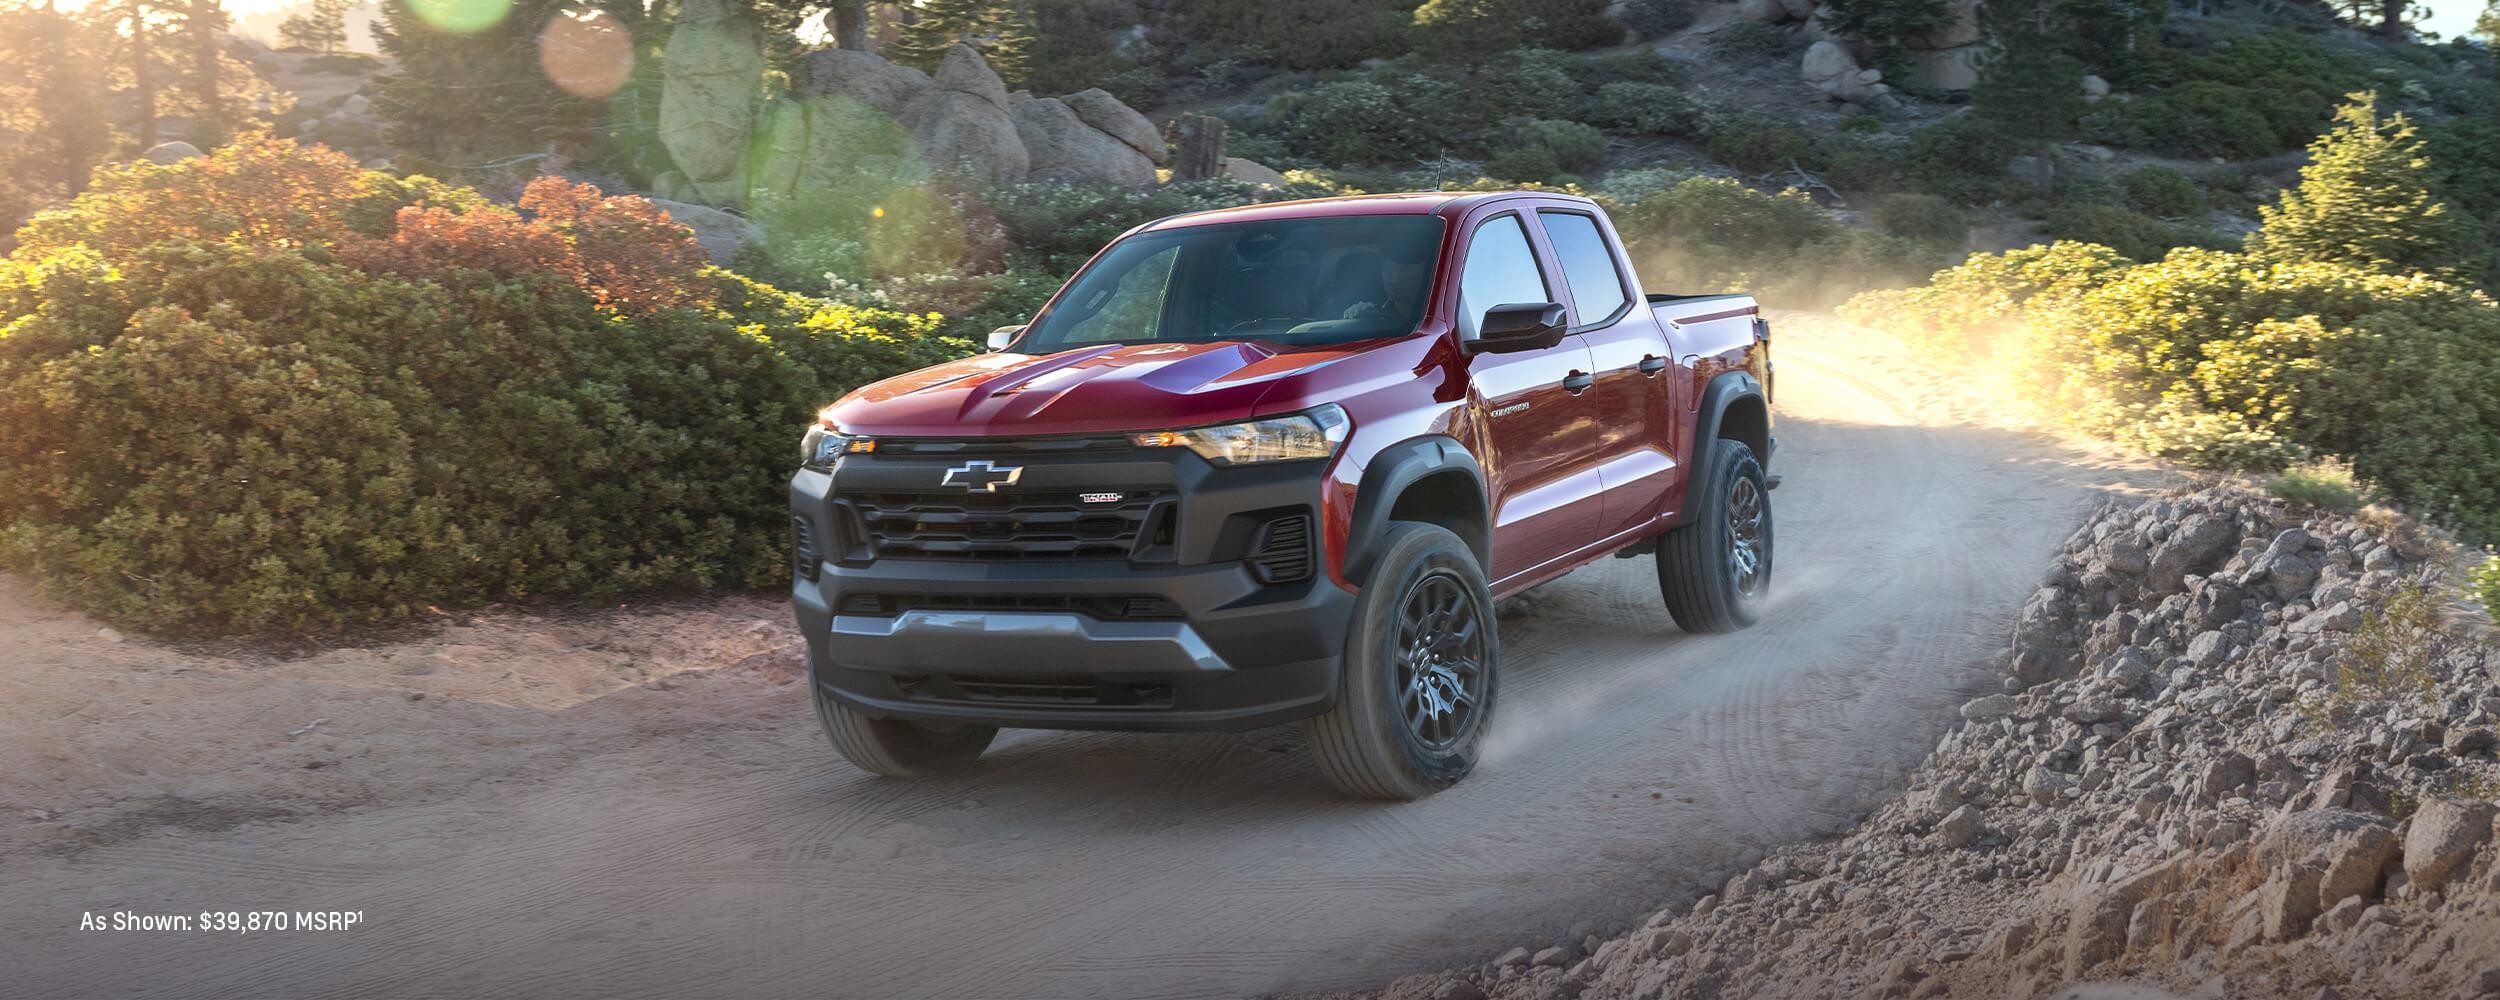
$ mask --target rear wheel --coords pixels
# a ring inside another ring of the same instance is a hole
[[[1691,633],[1735,632],[1758,621],[1770,582],[1773,550],[1773,523],[1766,478],[1754,453],[1743,442],[1721,439],[1714,441],[1708,476],[1688,488],[1691,516],[1685,525],[1662,538],[1655,557],[1663,600],[1678,626]]]
[[[810,682],[816,713],[832,745],[843,757],[862,770],[887,777],[921,777],[963,770],[971,765],[995,738],[997,727],[962,724],[922,723],[899,719],[877,719],[830,698],[821,686]]]
[[[1394,521],[1381,540],[1382,556],[1363,588],[1350,623],[1335,709],[1305,724],[1320,771],[1340,790],[1364,797],[1406,800],[1422,798],[1455,783],[1471,771],[1480,756],[1496,692],[1497,641],[1492,599],[1474,555],[1456,535],[1436,525]]]

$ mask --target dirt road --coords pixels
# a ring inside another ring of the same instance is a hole
[[[1659,605],[1648,561],[1607,561],[1540,590],[1503,623],[1505,701],[1486,765],[1451,793],[1399,807],[1340,801],[1324,790],[1292,729],[1233,736],[1008,733],[972,778],[919,785],[867,779],[831,756],[790,673],[780,609],[761,599],[619,611],[547,622],[499,612],[406,644],[287,660],[186,652],[111,637],[6,581],[0,596],[0,963],[0,995],[484,995],[1195,996],[1376,986],[1403,972],[1481,961],[1514,944],[1549,944],[1696,894],[1772,845],[1843,829],[1929,749],[1953,707],[1991,679],[1974,662],[1994,648],[2045,557],[2105,487],[2143,474],[2034,435],[1985,426],[1942,380],[1898,369],[1902,350],[1879,336],[1799,318],[1785,324],[1780,356],[1780,572],[1770,620],[1739,636],[1681,635]],[[354,929],[263,933],[79,931],[82,914],[361,910]]]

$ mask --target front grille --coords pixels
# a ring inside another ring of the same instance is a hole
[[[1312,575],[1311,537],[1311,519],[1307,513],[1276,518],[1262,525],[1247,560],[1256,575],[1265,583],[1282,583],[1300,580]]]
[[[802,516],[793,516],[791,530],[791,547],[793,568],[798,575],[810,581],[818,579],[822,558],[821,549],[817,542],[812,521]]]
[[[1048,491],[982,493],[954,492],[861,492],[840,494],[840,498],[858,512],[877,557],[965,559],[1053,557],[1064,558],[1128,558],[1136,547],[1142,527],[1166,493],[1161,491],[1102,492]]]
[[[847,615],[889,617],[913,610],[976,611],[1048,611],[1084,614],[1100,620],[1168,620],[1182,617],[1181,607],[1166,598],[1151,596],[1021,595],[999,596],[851,593],[844,595],[838,606],[838,613]]]
[[[977,456],[993,454],[1087,454],[1133,450],[1134,445],[1124,436],[1076,437],[988,439],[879,438],[875,447],[877,455],[953,455],[971,453]]]
[[[1076,706],[1167,708],[1172,705],[1172,688],[1167,684],[1104,682],[1086,677],[1006,677],[975,675],[947,675],[937,679],[942,684],[921,686],[915,693],[947,700]]]

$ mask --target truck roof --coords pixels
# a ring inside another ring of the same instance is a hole
[[[1142,231],[1232,223],[1372,215],[1402,215],[1453,214],[1481,203],[1519,196],[1554,197],[1577,201],[1586,200],[1558,192],[1511,190],[1486,192],[1469,191],[1369,194],[1257,204],[1171,216],[1137,228]]]

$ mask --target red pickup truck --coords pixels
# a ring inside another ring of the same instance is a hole
[[[1148,730],[1240,729],[1303,721],[1325,777],[1358,796],[1416,799],[1468,774],[1485,741],[1499,682],[1494,602],[1608,555],[1654,557],[1666,610],[1688,632],[1741,629],[1761,615],[1773,563],[1769,328],[1748,295],[1645,296],[1604,211],[1588,200],[1546,192],[1390,194],[1263,205],[1171,217],[1133,229],[1098,254],[1031,321],[993,333],[990,352],[863,386],[822,411],[791,484],[795,611],[809,643],[815,706],[835,749],[864,770],[914,776],[968,766],[1003,727]]]

